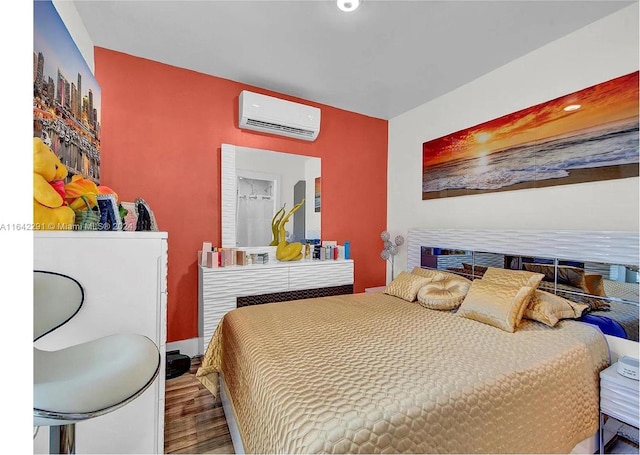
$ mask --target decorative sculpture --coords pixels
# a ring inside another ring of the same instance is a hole
[[[279,223],[283,218],[285,214],[285,204],[278,210],[272,219],[272,231],[273,239],[269,245],[270,246],[278,246],[279,242]]]
[[[303,256],[302,251],[303,246],[301,242],[297,242],[289,243],[286,239],[286,235],[285,226],[291,216],[304,204],[305,200],[304,199],[297,204],[285,215],[285,210],[284,206],[275,214],[272,220],[272,228],[274,239],[270,245],[272,246],[277,245],[276,254],[276,258],[281,261],[294,261],[302,259]]]

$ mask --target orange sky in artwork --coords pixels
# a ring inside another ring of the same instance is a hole
[[[596,126],[638,116],[639,102],[639,73],[635,72],[582,90],[484,123],[428,142],[423,143],[423,168],[441,163],[487,155],[513,146],[547,140],[556,137],[573,133]],[[564,107],[578,103],[582,108],[567,112]]]

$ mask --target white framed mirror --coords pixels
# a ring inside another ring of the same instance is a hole
[[[284,205],[287,212],[301,199],[305,199],[304,206],[292,216],[286,226],[289,241],[321,238],[321,208],[316,212],[316,184],[321,177],[321,159],[269,150],[257,149],[222,143],[221,152],[221,211],[222,247],[231,248],[252,247],[267,247],[272,239],[271,221],[276,212]]]

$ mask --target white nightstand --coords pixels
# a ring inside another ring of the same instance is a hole
[[[386,286],[379,286],[377,287],[365,288],[365,293],[379,292],[383,292],[386,288]]]
[[[618,433],[618,429],[622,427],[626,424],[638,429],[640,417],[640,385],[639,381],[625,377],[617,373],[617,363],[600,372],[600,454],[604,453],[605,442],[607,442]],[[605,421],[605,416],[610,418]]]

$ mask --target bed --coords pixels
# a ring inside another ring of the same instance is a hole
[[[502,301],[526,301],[540,291],[546,300],[556,298],[539,287],[543,275],[525,271],[538,277],[536,283],[519,284],[510,294],[481,286],[487,279],[468,281],[465,295],[454,308],[433,306],[415,298],[426,288],[425,283],[406,285],[407,276],[429,274],[420,267],[420,245],[451,241],[465,249],[473,249],[483,236],[474,231],[439,234],[433,230],[409,231],[407,268],[382,292],[316,298],[238,308],[227,313],[217,327],[196,376],[215,395],[221,395],[236,452],[263,453],[569,453],[581,442],[592,441],[599,424],[599,372],[610,364],[610,342],[597,325],[578,321],[583,304],[570,304],[575,313],[551,322],[530,317],[532,313],[509,306],[510,322],[504,326],[492,322],[490,312],[478,316],[466,305],[467,295],[482,296],[489,306]],[[509,239],[502,233],[492,232],[494,246]]]
[[[385,293],[366,293],[270,304],[236,309],[225,315],[207,350],[197,377],[216,395],[218,391],[218,373],[222,374],[243,447],[249,453],[375,453],[380,452],[445,453],[567,453],[579,442],[595,433],[598,427],[598,374],[609,362],[607,346],[602,333],[590,326],[572,321],[562,321],[555,329],[533,321],[526,321],[512,334],[447,311],[432,310]]]

